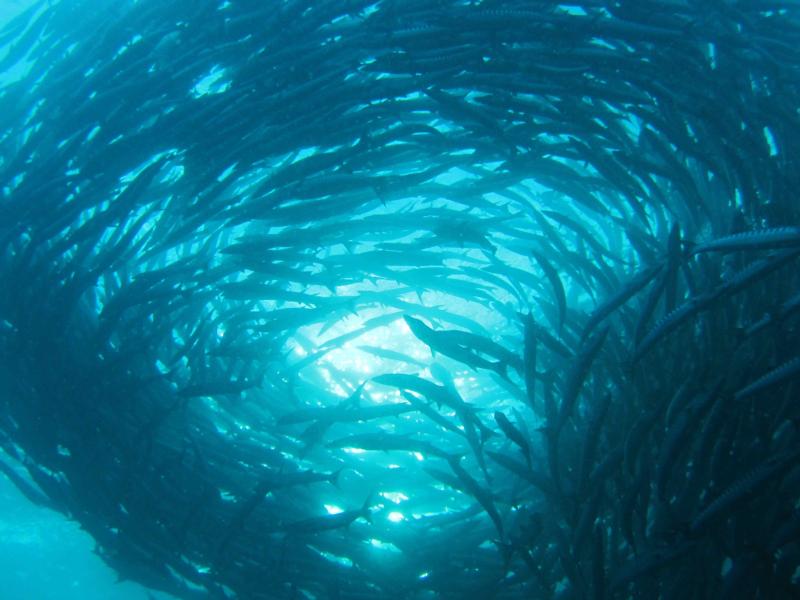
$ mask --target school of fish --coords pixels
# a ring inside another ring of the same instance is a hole
[[[0,30],[0,468],[30,500],[67,514],[95,539],[99,555],[123,577],[180,598],[307,599],[767,599],[800,597],[800,48],[800,3],[795,0],[586,0],[567,4],[544,0],[39,0]]]

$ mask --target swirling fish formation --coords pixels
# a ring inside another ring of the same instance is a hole
[[[796,1],[586,0],[581,2],[428,0],[39,1],[0,31],[0,440],[3,469],[30,498],[68,514],[96,539],[99,554],[122,575],[181,598],[788,598],[800,595],[799,433],[800,323],[800,6]]]

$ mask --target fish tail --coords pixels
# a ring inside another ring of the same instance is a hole
[[[340,487],[339,484],[339,479],[340,475],[343,470],[343,467],[337,470],[331,474],[331,475],[328,479],[328,481],[338,489]]]
[[[372,523],[371,513],[370,508],[374,494],[374,492],[370,492],[367,497],[360,510],[360,516],[361,516],[370,523]]]
[[[508,365],[507,361],[499,361],[493,364],[492,369],[495,372],[503,379],[509,383],[512,383],[509,377],[508,372]]]

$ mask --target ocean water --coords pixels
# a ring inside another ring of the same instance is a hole
[[[800,108],[800,6],[793,2],[619,2],[340,0],[326,1],[58,0],[14,21],[29,3],[0,3],[0,455],[4,468],[0,501],[0,598],[504,599],[531,598],[782,598],[800,594],[800,409],[795,401],[800,383]]]
[[[149,598],[170,598],[161,592],[148,592],[141,585],[127,581],[119,581],[116,573],[94,554],[94,541],[73,522],[57,512],[34,505],[19,492],[4,475],[0,480],[0,556],[3,567],[0,573],[0,597],[10,600],[27,598],[39,600],[105,600],[111,598],[126,600],[143,600]]]

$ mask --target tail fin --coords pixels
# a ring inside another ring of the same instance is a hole
[[[360,516],[367,520],[371,524],[372,522],[370,508],[374,494],[374,492],[370,492],[360,510]]]
[[[509,383],[512,383],[507,372],[508,365],[506,361],[499,361],[492,364],[491,370],[495,372],[499,376]]]
[[[343,469],[343,467],[332,473],[328,479],[329,482],[337,488],[339,488],[339,477]]]

